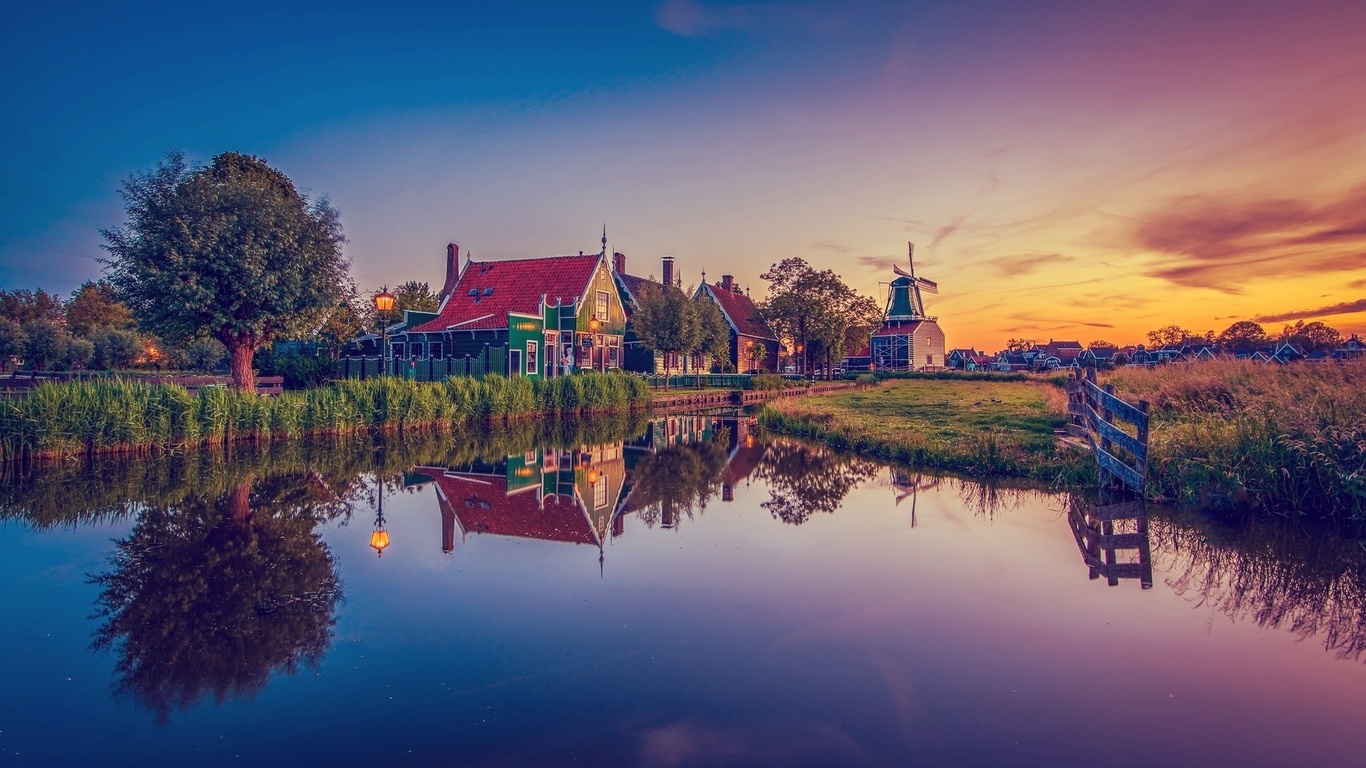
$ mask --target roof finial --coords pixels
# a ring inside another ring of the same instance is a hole
[[[605,256],[607,252],[607,246],[608,240],[607,236],[606,225],[604,221],[603,228],[603,232],[601,241],[602,245],[602,250],[601,254]]]

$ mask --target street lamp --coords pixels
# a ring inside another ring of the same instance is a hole
[[[389,369],[387,333],[387,323],[390,312],[394,309],[396,299],[394,295],[389,293],[386,285],[373,299],[375,308],[379,317],[381,332],[381,361],[384,375],[388,375]]]
[[[383,504],[384,492],[383,481],[381,478],[378,482],[378,510],[375,525],[375,530],[371,533],[370,546],[376,550],[378,556],[382,556],[383,550],[390,545],[389,535],[386,529],[383,513]]]
[[[589,322],[589,329],[591,334],[593,334],[593,342],[595,349],[591,351],[595,359],[592,360],[592,366],[593,370],[598,370],[598,359],[605,357],[605,350],[600,349],[596,349],[597,341],[596,336],[601,326],[601,324],[597,316],[593,315]],[[603,361],[605,370],[605,359]]]

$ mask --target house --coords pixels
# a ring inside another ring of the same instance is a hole
[[[1089,347],[1078,356],[1078,362],[1081,367],[1114,368],[1116,356],[1121,353],[1118,347]]]
[[[630,371],[653,374],[664,374],[685,369],[684,362],[677,353],[661,353],[646,347],[635,333],[631,323],[631,316],[642,291],[649,286],[659,287],[670,286],[677,291],[678,278],[675,272],[674,256],[662,256],[661,280],[626,273],[627,263],[626,255],[620,252],[613,252],[612,273],[625,307],[627,322],[624,343],[623,369]],[[705,355],[695,354],[688,360],[687,371],[701,371],[710,367],[710,362]]]
[[[778,338],[761,316],[756,306],[747,293],[742,291],[731,275],[725,273],[720,281],[713,283],[704,282],[698,287],[696,295],[706,296],[718,305],[730,329],[729,361],[734,370],[741,373],[774,372],[778,371],[780,344]]]
[[[973,371],[984,370],[992,365],[993,358],[972,348],[955,348],[949,352],[946,358],[946,366],[951,369],[967,371]]]
[[[882,371],[940,371],[946,364],[945,336],[935,317],[926,315],[922,293],[938,294],[937,282],[914,276],[913,244],[909,244],[910,273],[892,267],[897,276],[890,284],[881,327],[873,333],[870,342],[870,352],[874,369]]]
[[[406,313],[403,321],[387,329],[396,371],[417,370],[416,377],[437,380],[456,374],[498,373],[511,376],[550,377],[582,369],[606,371],[621,368],[626,316],[606,253],[524,258],[476,262],[467,254],[464,266],[458,266],[459,247],[451,243],[447,253],[447,277],[437,313]]]
[[[1022,353],[1003,351],[996,356],[994,363],[995,369],[1000,372],[1026,372],[1032,369],[1033,362]]]
[[[1359,338],[1357,334],[1352,334],[1350,338],[1345,341],[1339,349],[1333,352],[1334,358],[1340,360],[1357,360],[1366,358],[1366,342]]]
[[[1268,362],[1282,364],[1286,364],[1300,360],[1306,359],[1308,355],[1304,350],[1296,345],[1289,342],[1284,342],[1276,348],[1275,352],[1271,356]]]

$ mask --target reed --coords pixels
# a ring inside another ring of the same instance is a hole
[[[649,389],[639,378],[614,374],[586,373],[549,380],[488,376],[483,379],[455,378],[439,383],[424,383],[392,378],[342,381],[323,387],[270,397],[223,388],[207,388],[192,396],[183,388],[112,378],[42,384],[26,396],[0,400],[0,461],[102,453],[144,452],[171,447],[366,431],[453,430],[481,420],[513,420],[542,416],[632,410],[649,406]]]
[[[1122,397],[1147,400],[1151,406],[1149,484],[1162,498],[1223,508],[1245,507],[1274,514],[1333,519],[1360,519],[1366,515],[1366,361],[1335,364],[1277,366],[1241,361],[1214,362],[1117,371],[1107,378]]]

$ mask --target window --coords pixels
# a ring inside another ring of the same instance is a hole
[[[533,375],[537,373],[538,357],[538,342],[534,341],[528,341],[526,347],[526,374]]]
[[[933,355],[927,355],[926,358],[926,364],[928,365],[932,365],[933,363]]]
[[[610,317],[609,312],[609,294],[605,291],[596,291],[596,302],[595,315],[601,322],[606,323]]]
[[[417,358],[422,356],[423,352],[424,345],[421,343],[413,343],[411,346],[411,353],[412,357]]]
[[[392,349],[392,356],[396,358],[401,358],[405,357],[405,344],[401,343],[393,343],[391,347]]]
[[[608,484],[605,476],[600,475],[598,481],[593,484],[593,501],[595,509],[601,508],[607,506],[607,500]]]
[[[511,349],[509,359],[509,375],[514,376],[523,374],[523,354],[521,349]]]
[[[442,357],[443,347],[442,343],[431,343],[429,346],[430,357],[438,359]]]

